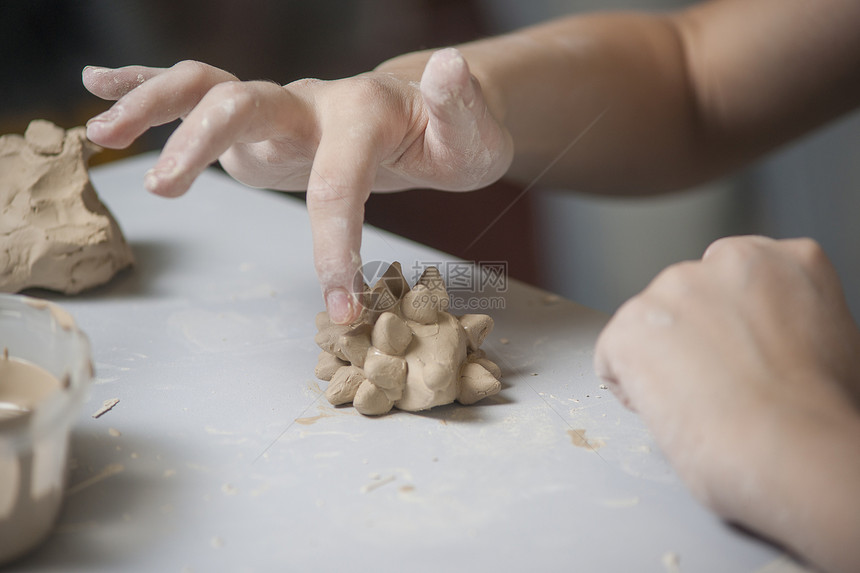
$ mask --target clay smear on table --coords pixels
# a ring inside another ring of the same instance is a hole
[[[84,127],[77,127],[66,131],[46,120],[33,120],[24,135],[0,135],[0,292],[17,292],[30,287],[40,287],[71,294],[108,282],[118,271],[133,263],[132,253],[112,215],[99,199],[90,181],[87,170],[87,159],[100,149],[86,139]]]
[[[480,314],[468,314],[458,317],[448,313],[449,299],[442,277],[435,267],[428,267],[412,289],[403,277],[400,264],[393,263],[372,289],[365,285],[365,306],[358,321],[351,325],[336,325],[330,321],[326,312],[317,314],[317,343],[322,349],[315,372],[318,378],[330,382],[325,394],[331,405],[351,403],[361,414],[382,415],[393,407],[409,411],[419,411],[456,401],[468,405],[500,392],[500,368],[487,358],[480,346],[493,327],[492,317]]]

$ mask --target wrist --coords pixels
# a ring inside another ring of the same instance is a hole
[[[732,476],[725,476],[729,483],[717,484],[720,492],[712,498],[716,510],[727,519],[741,524],[801,555],[826,570],[853,571],[860,566],[860,549],[853,538],[860,528],[860,414],[848,403],[830,404],[824,408],[811,397],[810,406],[785,405],[762,411],[758,421],[747,427],[750,439],[738,446],[742,451],[731,470]]]
[[[503,126],[507,107],[502,93],[493,77],[492,66],[486,64],[498,58],[499,51],[504,51],[504,44],[507,40],[508,36],[501,36],[484,40],[453,46],[461,52],[469,68],[470,73],[477,79],[481,89],[482,95],[491,114]],[[380,63],[373,71],[397,75],[407,81],[419,82],[422,76],[427,63],[432,55],[438,49],[430,49],[400,55]]]

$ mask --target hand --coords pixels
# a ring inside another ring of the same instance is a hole
[[[457,49],[439,50],[428,59],[419,84],[415,83],[421,71],[395,67],[393,72],[376,71],[337,81],[301,80],[283,87],[269,82],[241,82],[225,71],[197,62],[182,62],[166,70],[136,66],[114,69],[88,67],[83,70],[83,84],[98,97],[117,101],[109,110],[87,122],[87,136],[97,144],[112,148],[125,148],[150,127],[182,118],[183,122],[169,138],[155,166],[146,174],[144,185],[150,192],[169,197],[180,196],[209,164],[218,159],[227,172],[246,185],[284,190],[307,190],[307,202],[313,233],[315,265],[331,319],[346,324],[357,318],[361,308],[353,293],[360,292],[359,276],[361,232],[365,202],[372,190],[395,190],[421,186],[449,190],[469,190],[485,186],[502,176],[510,164],[513,151],[510,136],[487,109],[480,87]]]
[[[836,272],[818,245],[808,239],[775,241],[757,236],[719,240],[708,249],[701,261],[681,263],[662,272],[644,292],[627,302],[611,320],[597,341],[595,369],[623,401],[642,415],[670,462],[697,496],[726,519],[736,521],[788,546],[828,568],[852,570],[860,563],[860,550],[846,538],[856,534],[860,521],[857,499],[860,467],[860,334],[849,313]]]

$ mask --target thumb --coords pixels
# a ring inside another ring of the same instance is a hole
[[[421,81],[420,90],[429,115],[428,124],[425,136],[427,144],[436,156],[443,157],[460,177],[452,182],[451,188],[461,190],[482,187],[501,177],[509,166],[513,155],[513,144],[510,136],[488,109],[479,82],[470,72],[468,65],[460,52],[454,48],[445,48],[432,54],[426,65]]]
[[[421,92],[432,116],[444,125],[457,125],[458,121],[474,119],[474,109],[481,98],[480,87],[471,74],[468,65],[460,52],[455,48],[445,48],[432,54],[426,65],[421,80]]]

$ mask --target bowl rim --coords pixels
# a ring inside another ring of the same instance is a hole
[[[0,293],[0,312],[15,310],[22,313],[36,313],[47,317],[46,327],[70,333],[84,358],[61,377],[61,391],[53,393],[41,401],[21,423],[11,424],[7,427],[0,428],[0,449],[11,448],[18,451],[29,449],[37,442],[47,436],[58,431],[67,434],[93,383],[94,375],[91,344],[88,337],[77,325],[72,315],[56,303],[28,295],[4,293]],[[38,363],[17,357],[13,354],[9,357],[40,366]]]

